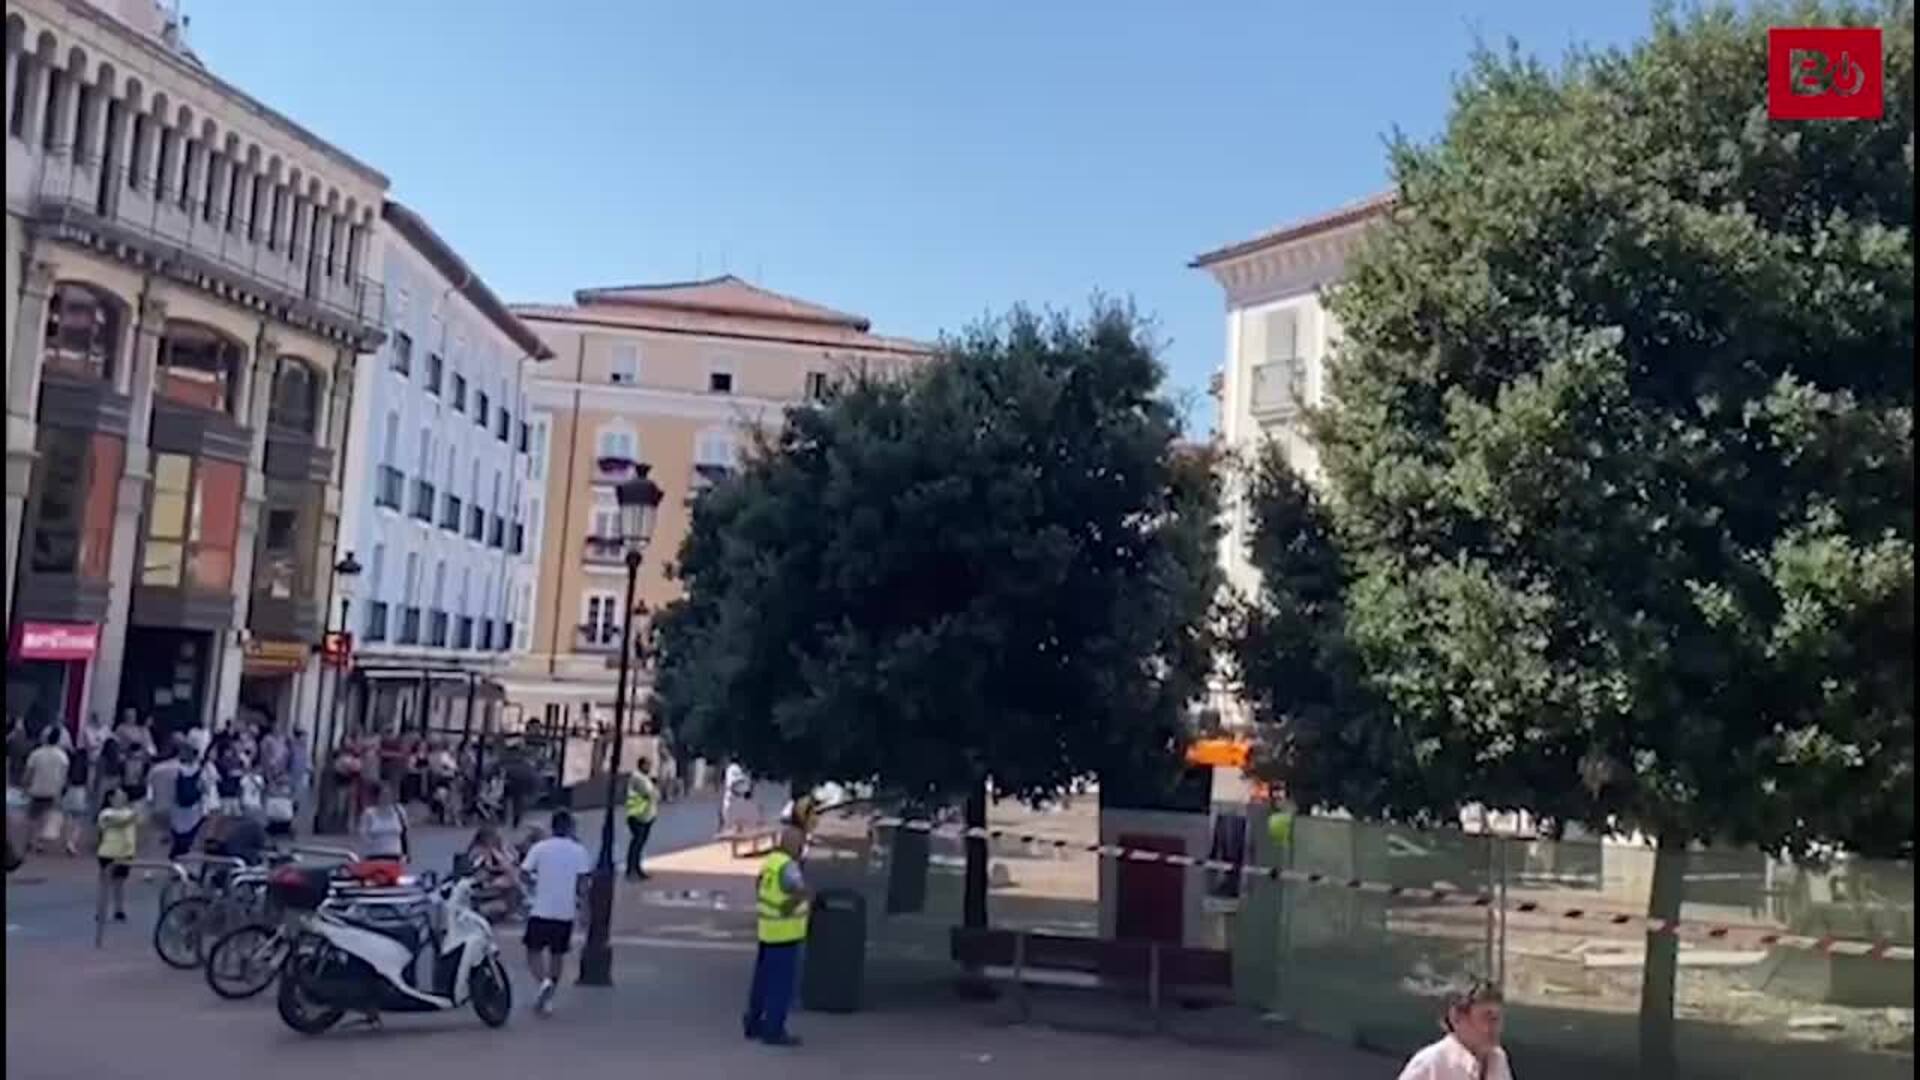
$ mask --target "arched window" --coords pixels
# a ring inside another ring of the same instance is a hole
[[[270,424],[309,434],[314,433],[318,410],[318,378],[312,366],[302,359],[294,356],[277,357],[269,414]]]
[[[48,298],[47,321],[43,353],[45,369],[91,381],[110,381],[114,375],[114,365],[122,324],[121,305],[110,295],[89,285],[72,282],[57,282]]]
[[[238,343],[209,327],[195,323],[174,321],[166,325],[160,352],[159,384],[155,393],[161,399],[193,407],[232,414],[242,349]]]

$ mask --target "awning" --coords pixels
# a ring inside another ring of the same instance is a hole
[[[617,684],[613,682],[600,683],[557,680],[502,679],[497,682],[509,701],[589,701],[611,707],[617,695]],[[641,683],[628,689],[637,698],[644,699],[650,692],[650,684]]]

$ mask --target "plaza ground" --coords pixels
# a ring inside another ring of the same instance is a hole
[[[742,1041],[737,1021],[752,960],[751,887],[738,872],[720,874],[698,845],[712,833],[713,808],[698,801],[668,806],[658,830],[662,863],[652,882],[623,885],[614,928],[616,985],[613,989],[566,988],[556,1016],[542,1020],[525,1011],[533,995],[522,974],[515,930],[502,933],[516,976],[517,1013],[505,1030],[488,1030],[469,1012],[392,1017],[383,1029],[343,1028],[311,1040],[283,1027],[269,997],[238,1003],[217,1000],[198,973],[164,968],[151,949],[152,891],[135,891],[132,922],[110,926],[104,948],[93,949],[89,875],[82,860],[31,863],[8,885],[6,1074],[36,1080],[187,1080],[255,1074],[295,1080],[379,1071],[429,1080],[551,1077],[735,1077],[768,1072],[784,1077],[1021,1077],[1054,1075],[1064,1066],[1114,1080],[1204,1075],[1209,1080],[1355,1080],[1393,1075],[1397,1063],[1311,1038],[1279,1035],[1260,1046],[1224,1047],[1167,1035],[1124,1036],[1012,1023],[1005,1003],[967,1004],[954,994],[938,956],[872,956],[867,1008],[851,1015],[799,1013],[793,1025],[808,1041],[797,1050],[778,1050]],[[421,830],[422,862],[444,864],[465,840],[465,832]],[[1084,1007],[1126,1016],[1119,1003],[1087,1002]]]

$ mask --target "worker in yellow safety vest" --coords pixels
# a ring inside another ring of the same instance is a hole
[[[809,891],[802,876],[799,858],[806,842],[802,830],[789,824],[781,829],[779,846],[762,864],[757,883],[758,952],[743,1027],[744,1037],[777,1046],[796,1046],[800,1041],[786,1030],[786,1020],[794,994],[800,954],[808,931]]]
[[[626,855],[626,877],[635,880],[643,880],[648,877],[643,868],[643,852],[657,814],[659,792],[650,774],[651,770],[649,762],[643,758],[636,763],[636,771],[629,777],[625,802],[625,811],[629,833],[629,843]]]

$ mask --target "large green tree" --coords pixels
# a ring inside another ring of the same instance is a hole
[[[1913,834],[1913,13],[1908,3],[1769,6],[1657,14],[1652,37],[1624,51],[1579,53],[1554,70],[1511,54],[1477,56],[1438,140],[1392,150],[1401,203],[1330,298],[1346,337],[1331,370],[1332,404],[1314,419],[1339,551],[1339,609],[1309,637],[1353,663],[1362,706],[1337,715],[1281,684],[1266,686],[1271,714],[1293,726],[1269,760],[1298,791],[1366,813],[1448,815],[1469,800],[1605,829],[1641,829],[1659,845],[1650,914],[1678,914],[1687,846],[1710,840],[1788,851],[1830,842],[1870,855],[1910,852]],[[1769,25],[1884,25],[1887,116],[1874,122],[1775,122],[1765,112]],[[1650,934],[1641,1016],[1644,1077],[1672,1072],[1675,938]],[[1283,572],[1264,606],[1283,625],[1293,587]],[[1298,566],[1287,545],[1267,539],[1272,568]]]
[[[686,595],[661,618],[658,705],[666,722],[696,748],[737,757],[756,772],[798,780],[872,781],[923,806],[965,801],[971,823],[984,823],[984,785],[1006,796],[1043,801],[1090,772],[1139,772],[1177,758],[1185,706],[1200,694],[1212,653],[1207,618],[1215,585],[1215,489],[1209,457],[1180,448],[1175,412],[1161,391],[1162,372],[1144,329],[1125,308],[1099,305],[1083,322],[1018,312],[946,344],[939,358],[906,379],[854,379],[821,406],[792,409],[782,430],[734,478],[703,497],[677,565]],[[984,846],[970,846],[967,921],[985,922]]]

